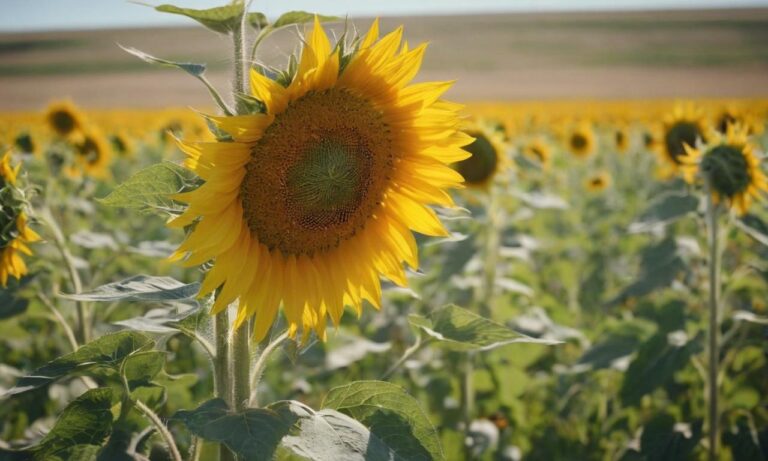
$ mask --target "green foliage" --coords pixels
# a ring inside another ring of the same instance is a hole
[[[402,387],[382,381],[359,381],[332,389],[325,398],[322,407],[339,411],[354,418],[367,426],[375,437],[388,446],[402,459],[445,459],[436,431],[416,400],[407,393]],[[375,459],[380,459],[378,455]]]
[[[341,19],[339,17],[333,16],[320,15],[303,11],[297,11],[284,12],[271,26],[275,29],[292,25],[308,23],[313,21],[316,16],[321,22],[336,21]]]
[[[524,335],[491,320],[482,317],[466,309],[453,305],[449,305],[431,312],[428,318],[415,315],[409,317],[410,323],[422,330],[440,345],[454,350],[467,351],[486,351],[510,344],[517,343],[531,343],[556,344],[556,341],[541,340]]]
[[[190,173],[185,169],[175,164],[168,162],[164,162],[152,165],[138,172],[125,182],[116,187],[110,194],[98,201],[107,206],[133,209],[144,212],[152,211],[170,213],[178,213],[181,209],[168,195],[181,192],[190,185]]]
[[[221,33],[226,34],[238,27],[244,13],[244,9],[245,3],[241,0],[237,0],[228,5],[206,9],[181,8],[170,4],[163,4],[155,7],[156,11],[167,13],[181,15],[191,18],[209,29]],[[259,19],[254,16],[254,20]]]
[[[63,295],[67,298],[80,301],[108,302],[119,301],[162,302],[181,301],[191,302],[196,305],[194,298],[199,290],[200,283],[185,284],[169,277],[158,277],[143,275],[136,275],[121,281],[100,286],[90,292]]]
[[[85,345],[76,351],[57,358],[42,367],[35,370],[32,374],[19,379],[15,387],[9,390],[5,395],[10,396],[30,391],[41,386],[46,385],[71,373],[81,373],[95,369],[104,367],[109,369],[118,370],[125,359],[138,351],[150,349],[154,344],[152,340],[142,333],[130,331],[121,331],[121,332],[105,335]]]

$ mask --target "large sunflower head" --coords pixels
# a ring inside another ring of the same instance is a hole
[[[476,121],[469,124],[463,131],[474,139],[471,143],[462,148],[469,153],[469,157],[454,164],[454,168],[463,176],[465,186],[480,189],[486,189],[491,184],[498,174],[508,167],[507,149],[503,134],[503,126],[482,121]]]
[[[586,158],[590,156],[594,153],[596,145],[595,137],[595,133],[591,123],[585,120],[573,125],[567,130],[565,138],[566,148],[574,155],[579,158]]]
[[[9,277],[20,278],[27,273],[27,267],[20,254],[32,255],[27,243],[39,240],[39,236],[27,226],[27,220],[24,210],[24,203],[20,198],[16,185],[20,165],[12,168],[9,154],[5,154],[0,161],[0,286],[6,287]]]
[[[698,148],[686,147],[686,155],[680,158],[682,163],[681,169],[684,177],[689,183],[694,183],[698,175],[708,177],[713,198],[716,203],[724,199],[730,204],[735,205],[739,213],[745,214],[753,199],[759,199],[762,193],[768,192],[768,180],[760,168],[759,160],[754,151],[754,147],[748,140],[747,136],[748,128],[741,125],[729,125],[726,135],[712,133],[710,142],[705,146]]]
[[[57,101],[50,104],[46,110],[45,114],[45,118],[48,125],[57,135],[64,137],[68,137],[81,131],[85,125],[83,116],[74,104],[70,101]]]
[[[220,288],[212,311],[217,312],[239,299],[237,325],[253,315],[256,339],[264,338],[282,305],[291,333],[315,331],[319,337],[325,338],[326,315],[337,325],[346,304],[360,313],[365,299],[378,308],[381,296],[380,275],[400,285],[407,284],[402,262],[416,268],[418,263],[416,243],[412,232],[436,236],[447,234],[431,205],[453,206],[446,189],[460,187],[463,178],[448,165],[469,156],[461,147],[473,140],[459,130],[459,106],[439,99],[450,86],[449,82],[410,83],[418,71],[426,46],[410,49],[402,43],[402,27],[379,39],[378,20],[350,54],[342,55],[343,46],[332,47],[317,19],[302,51],[295,72],[279,80],[251,71],[251,94],[263,104],[264,113],[210,118],[211,122],[231,137],[229,142],[178,142],[187,157],[184,163],[206,182],[197,189],[174,197],[189,204],[185,212],[169,224],[174,227],[195,226],[173,256],[191,266],[214,260],[201,288],[201,296]]]
[[[656,144],[657,151],[664,166],[662,177],[670,177],[680,172],[681,158],[686,155],[686,145],[691,147],[695,146],[698,140],[705,139],[707,130],[705,118],[701,110],[692,104],[677,104],[671,113],[664,118],[661,129],[657,137],[661,141]]]

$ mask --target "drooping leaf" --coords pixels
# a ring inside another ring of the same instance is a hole
[[[401,386],[381,381],[357,381],[331,390],[324,399],[323,408],[337,410],[359,421],[369,429],[371,433],[392,449],[402,458],[411,460],[424,459],[445,460],[437,433],[416,399],[409,395]]]
[[[283,416],[271,409],[248,409],[241,413],[230,412],[226,403],[220,399],[213,399],[202,404],[197,409],[179,411],[173,416],[174,420],[181,421],[195,435],[211,442],[224,443],[233,451],[248,460],[271,460],[280,440],[290,431],[294,421],[286,421]]]
[[[247,14],[247,20],[251,27],[258,29],[262,29],[268,26],[269,22],[264,14],[260,12],[252,12]]]
[[[131,387],[147,384],[162,370],[165,363],[166,353],[161,351],[154,350],[150,351],[143,351],[135,353],[127,357],[122,367],[122,372],[124,373],[126,380]]]
[[[414,315],[409,316],[410,323],[420,328],[433,338],[437,340],[437,344],[456,350],[469,351],[473,350],[486,351],[510,344],[527,342],[528,343],[556,344],[560,341],[536,339],[518,332],[498,323],[480,316],[466,309],[453,305],[449,305],[433,311],[427,318]]]
[[[105,335],[83,346],[76,351],[60,357],[37,369],[33,373],[18,380],[15,387],[9,390],[5,395],[9,396],[22,393],[50,383],[68,374],[76,372],[83,372],[95,367],[106,367],[118,369],[123,360],[134,352],[151,347],[155,342],[142,333],[131,331],[122,331],[116,333]]]
[[[186,323],[190,321],[194,324],[198,316],[205,315],[201,306],[191,307],[181,304],[175,309],[171,307],[167,307],[154,309],[148,311],[142,316],[115,322],[115,324],[136,330],[155,333],[173,333],[182,330]]]
[[[275,29],[295,24],[302,24],[312,22],[316,15],[321,22],[336,21],[341,19],[339,17],[333,16],[318,15],[304,11],[290,11],[281,15],[271,26]]]
[[[636,405],[642,397],[652,392],[672,379],[675,373],[683,369],[689,362],[692,356],[701,350],[700,337],[688,339],[684,331],[680,330],[672,333],[660,332],[653,336],[640,347],[637,355],[631,363],[625,375],[620,392],[621,400],[628,405]]]
[[[142,212],[159,211],[178,211],[182,210],[168,196],[182,191],[191,181],[189,171],[171,162],[163,162],[149,166],[139,171],[126,181],[119,185],[108,195],[98,201],[106,206],[134,209]]]
[[[64,298],[80,301],[103,302],[128,301],[159,302],[185,300],[192,300],[199,290],[199,283],[184,284],[170,277],[159,277],[143,275],[137,275],[118,282],[111,283],[98,287],[90,292],[62,295]]]
[[[338,411],[327,409],[316,412],[307,406],[295,401],[286,401],[273,404],[269,408],[283,415],[286,420],[296,420],[293,430],[283,438],[281,445],[303,458],[314,461],[336,460],[357,461],[397,461],[416,458],[405,458],[370,431],[361,423]]]
[[[112,400],[112,390],[108,388],[99,388],[89,390],[72,402],[65,408],[48,434],[32,450],[36,459],[50,459],[58,456],[64,459],[77,459],[69,456],[62,456],[77,446],[84,445],[98,446],[110,433],[113,420],[113,416],[111,412]]]
[[[768,246],[768,225],[764,221],[754,214],[747,214],[734,221],[737,227],[758,242],[764,245]]]
[[[700,201],[698,197],[679,191],[670,191],[660,196],[652,202],[647,210],[643,212],[635,222],[630,225],[629,232],[636,233],[646,232],[670,223],[682,218],[698,209]]]
[[[227,5],[205,9],[182,8],[168,4],[163,4],[155,7],[156,11],[186,16],[196,21],[209,29],[220,33],[227,34],[236,28],[241,20],[244,12],[244,1],[235,1]]]

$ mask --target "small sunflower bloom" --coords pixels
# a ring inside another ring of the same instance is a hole
[[[699,140],[706,140],[707,127],[706,120],[701,110],[692,104],[677,104],[671,113],[664,118],[661,131],[656,137],[660,141],[656,145],[656,150],[663,165],[660,174],[663,178],[667,179],[679,174],[682,163],[681,157],[686,155],[686,145],[695,146]]]
[[[593,126],[590,122],[584,120],[570,128],[566,134],[566,140],[565,138],[566,147],[572,154],[578,158],[584,159],[589,157],[594,153],[596,146],[596,138]]]
[[[768,180],[760,168],[760,163],[753,146],[749,141],[747,135],[749,129],[741,125],[729,125],[725,135],[715,133],[711,135],[711,141],[706,145],[696,148],[686,145],[686,155],[681,158],[681,169],[685,180],[693,185],[699,177],[706,175],[709,179],[710,188],[714,203],[724,200],[730,205],[735,206],[739,214],[746,214],[753,200],[768,192]]]
[[[463,132],[475,139],[470,143],[462,148],[469,153],[469,157],[452,165],[461,175],[464,179],[464,185],[470,188],[486,190],[493,182],[499,173],[507,169],[510,164],[507,155],[507,144],[504,139],[502,126],[484,121],[470,122]]]
[[[612,178],[608,172],[602,171],[596,173],[588,178],[585,182],[585,187],[587,191],[595,193],[604,191],[611,186],[612,182]]]
[[[62,137],[67,138],[75,134],[80,132],[84,129],[85,125],[84,117],[75,105],[70,101],[58,101],[50,104],[46,110],[45,117],[47,124],[56,134]]]
[[[19,279],[27,273],[27,267],[20,254],[33,255],[27,244],[41,239],[27,224],[27,218],[23,210],[23,204],[17,197],[14,190],[19,172],[20,164],[13,168],[10,164],[10,155],[6,153],[0,160],[0,286],[6,287],[9,277]]]
[[[620,125],[615,128],[613,132],[613,139],[615,148],[618,153],[623,154],[627,152],[629,148],[630,142],[630,134],[628,129],[625,125]]]
[[[187,156],[185,164],[206,182],[197,189],[173,197],[188,204],[186,211],[168,224],[176,229],[196,224],[172,258],[191,266],[215,260],[200,289],[202,297],[220,288],[211,313],[219,312],[238,300],[237,326],[254,316],[254,339],[264,339],[282,306],[292,337],[300,328],[305,339],[312,330],[323,340],[328,316],[338,326],[345,306],[351,306],[360,316],[364,299],[378,309],[381,298],[380,275],[401,286],[408,284],[402,262],[413,268],[419,267],[415,233],[440,237],[448,234],[430,205],[454,206],[447,189],[461,187],[463,177],[448,165],[469,156],[462,147],[473,140],[460,131],[459,105],[439,99],[452,83],[446,82],[411,83],[420,67],[426,45],[410,49],[402,43],[402,27],[380,38],[377,20],[350,55],[342,55],[343,46],[332,47],[317,18],[299,57],[297,69],[287,83],[251,71],[251,94],[263,103],[265,111],[258,114],[208,117],[213,124],[231,136],[232,142],[176,141]]]
[[[550,166],[552,162],[552,147],[543,137],[539,136],[532,139],[524,145],[522,150],[523,154],[539,163],[542,169],[546,171]]]
[[[69,169],[72,176],[77,177],[81,171],[94,178],[105,179],[110,177],[109,166],[111,161],[112,151],[109,141],[100,131],[94,128],[89,128],[83,134],[82,138],[73,144],[74,158],[74,167]]]

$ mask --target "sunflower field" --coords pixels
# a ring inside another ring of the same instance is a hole
[[[207,108],[87,110],[62,97],[42,111],[0,112],[0,460],[488,460],[768,460],[768,224],[766,164],[768,99],[590,100],[455,103],[445,96],[453,82],[418,78],[427,45],[408,42],[404,28],[384,29],[376,19],[364,29],[328,34],[328,24],[345,20],[293,10],[272,21],[239,1],[205,11],[161,5],[157,11],[185,16],[232,42],[232,88],[217,88],[206,78],[204,65],[170,61],[127,46],[123,50],[150,65],[172,67],[196,80],[212,100]],[[253,59],[274,31],[295,28],[296,51],[282,68]]]

